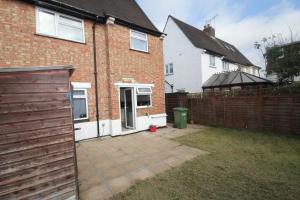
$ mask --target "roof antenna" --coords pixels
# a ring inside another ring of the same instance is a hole
[[[206,24],[204,25],[212,25],[213,22],[214,25],[213,26],[215,29],[216,22],[215,24],[216,20],[216,18],[220,15],[217,14],[211,18],[207,20],[206,19]]]

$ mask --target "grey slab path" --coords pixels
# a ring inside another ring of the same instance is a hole
[[[82,200],[97,200],[106,199],[120,192],[125,191],[137,181],[146,179],[152,177],[156,174],[163,172],[173,167],[175,167],[197,156],[206,154],[207,152],[185,146],[171,140],[145,132],[121,137],[105,139],[106,140],[97,139],[81,142],[77,144],[77,153],[79,177],[80,196]]]

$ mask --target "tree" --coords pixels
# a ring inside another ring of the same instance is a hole
[[[294,42],[294,38],[292,34],[290,40],[284,39],[281,34],[277,36],[273,35],[270,37],[262,39],[261,43],[257,42],[256,41],[254,45],[256,49],[260,50],[265,60],[267,74],[271,74],[275,73],[277,75],[279,83],[281,84],[285,82],[289,83],[294,82],[294,77],[300,75],[300,41]]]

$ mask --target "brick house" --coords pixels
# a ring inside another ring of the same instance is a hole
[[[166,121],[164,91],[163,36],[150,21],[134,0],[92,0],[88,1],[74,0],[34,0],[1,0],[0,5],[0,67],[15,67],[72,65],[76,69],[72,77],[73,93],[73,111],[76,130],[75,134],[76,140],[80,140],[109,135],[115,136],[127,134],[148,129],[150,125],[165,126]]]

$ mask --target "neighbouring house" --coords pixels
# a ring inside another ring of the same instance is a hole
[[[246,88],[250,88],[248,87],[259,89],[268,86],[273,85],[273,82],[267,79],[256,76],[245,72],[239,71],[232,71],[230,72],[224,72],[212,75],[203,85],[202,87],[204,92],[224,91],[239,90]]]
[[[71,80],[73,87],[73,111],[75,123],[75,138],[79,140],[110,135],[114,136],[132,133],[148,129],[151,124],[160,127],[166,125],[164,86],[163,35],[152,23],[134,0],[91,0],[87,1],[77,0],[13,0],[9,1],[0,1],[0,67],[12,67],[72,65],[76,68]]]
[[[270,55],[270,56],[272,60],[268,61],[268,56],[267,59],[267,64],[266,68],[267,74],[267,78],[275,82],[276,82],[280,81],[277,72],[273,72],[277,70],[273,68],[275,68],[283,66],[285,66],[281,68],[287,68],[286,63],[290,63],[289,64],[291,68],[286,70],[286,71],[290,71],[300,73],[300,41],[295,41],[297,42],[293,42],[281,45],[276,45],[266,50],[268,51],[272,51],[272,55]],[[288,79],[296,81],[300,81],[300,76],[293,76]]]
[[[260,68],[254,65],[234,46],[220,39],[216,38],[214,28],[208,24],[205,26],[203,31],[196,28],[169,15],[163,32],[167,35],[164,41],[165,80],[165,89],[166,93],[179,92],[177,91],[194,93],[201,92],[203,83],[209,79],[213,74],[225,71],[232,71],[239,70],[258,76]]]

